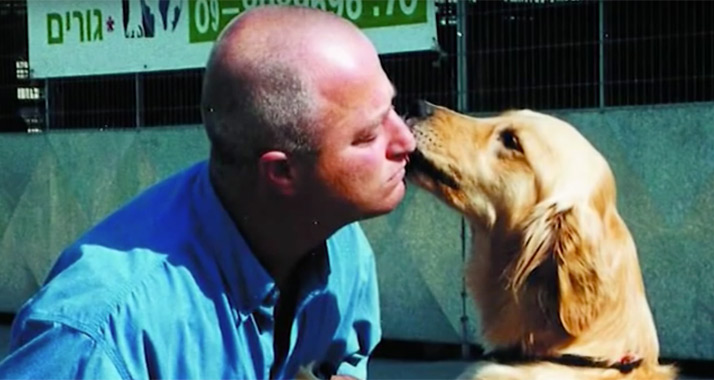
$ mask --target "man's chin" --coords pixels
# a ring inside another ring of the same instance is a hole
[[[377,200],[378,206],[370,209],[365,214],[364,219],[372,218],[384,215],[389,213],[395,210],[399,205],[402,201],[405,195],[406,191],[406,185],[403,180],[400,185],[396,187],[386,196],[382,198]]]

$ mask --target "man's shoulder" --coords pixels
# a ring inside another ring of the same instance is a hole
[[[207,253],[212,242],[206,241],[203,223],[209,210],[198,216],[196,210],[205,206],[206,192],[211,191],[207,182],[206,163],[202,162],[177,173],[149,188],[97,224],[61,253],[47,276],[44,284],[25,306],[22,315],[30,318],[61,322],[74,327],[81,326],[98,329],[110,320],[121,321],[120,313],[169,320],[180,315],[182,305],[205,302],[209,292],[221,291],[217,266]]]
[[[196,200],[195,184],[200,181],[202,170],[205,170],[205,162],[201,162],[174,174],[147,188],[106,217],[81,237],[78,241],[95,242],[102,244],[115,245],[127,240],[127,244],[140,238],[157,235],[161,233],[175,231],[175,228],[168,228],[167,223],[175,224],[180,220],[186,217],[190,211],[192,202]],[[130,246],[120,248],[132,248]]]
[[[222,289],[211,281],[216,277],[215,268],[205,265],[201,267],[203,272],[195,271],[190,262],[142,248],[122,251],[95,245],[79,245],[65,252],[68,260],[63,268],[42,287],[22,308],[14,321],[13,334],[23,334],[19,345],[45,330],[59,328],[66,334],[85,336],[114,352],[133,371],[139,371],[145,363],[141,350],[159,346],[160,353],[146,353],[162,358],[157,360],[167,363],[191,347],[195,336],[209,336],[212,342],[220,336],[219,321],[231,317],[229,305],[221,304],[221,298],[216,296]]]
[[[72,246],[61,255],[54,270],[40,289],[25,305],[20,315],[26,318],[62,323],[90,334],[98,331],[118,313],[128,312],[132,308],[140,308],[143,301],[148,298],[146,292],[152,292],[157,296],[168,289],[170,284],[159,275],[173,270],[167,261],[165,255],[145,249],[120,250],[98,245],[85,244]],[[147,303],[147,307],[155,307]]]
[[[47,282],[33,298],[25,304],[16,317],[18,326],[40,323],[46,326],[63,325],[114,347],[131,346],[142,339],[148,339],[161,343],[165,338],[168,344],[188,333],[196,333],[191,329],[200,324],[207,335],[215,329],[216,313],[229,314],[228,305],[219,305],[220,298],[215,295],[221,291],[219,285],[212,284],[213,278],[218,276],[208,267],[204,267],[205,276],[197,279],[196,272],[186,266],[187,262],[176,262],[162,254],[143,249],[117,251],[104,247],[87,245],[77,248],[79,257]]]

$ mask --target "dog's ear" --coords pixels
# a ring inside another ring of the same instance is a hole
[[[604,276],[605,262],[600,250],[600,241],[602,237],[602,222],[600,216],[588,205],[576,204],[566,204],[550,201],[537,205],[525,227],[520,254],[515,258],[511,268],[509,286],[516,293],[522,291],[524,287],[533,286],[556,290],[558,294],[548,298],[556,300],[560,320],[565,330],[573,336],[580,334],[600,312],[605,297],[606,285]],[[539,267],[554,266],[553,270],[542,270],[546,275],[532,276]]]

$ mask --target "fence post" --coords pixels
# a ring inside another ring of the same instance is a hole
[[[604,0],[599,0],[598,3],[599,31],[598,51],[599,61],[598,88],[599,94],[598,107],[602,110],[605,106],[605,61],[604,56],[605,48],[604,50],[605,37],[604,14]]]
[[[456,48],[457,68],[457,110],[460,112],[468,112],[468,91],[467,48],[467,0],[457,0],[456,17],[457,24],[456,31],[457,44]],[[460,318],[461,330],[461,353],[462,359],[468,359],[470,356],[470,347],[468,339],[468,332],[467,299],[468,295],[466,290],[465,279],[462,274],[462,289],[461,293],[462,309],[462,314]],[[468,256],[466,240],[466,223],[463,217],[461,217],[462,265],[466,265],[467,256]]]
[[[50,78],[44,78],[44,109],[45,107],[44,114],[44,130],[49,131],[51,124],[50,114],[51,110],[50,103],[51,91]]]
[[[143,125],[143,106],[144,100],[143,79],[138,71],[135,75],[135,127],[140,129]]]
[[[468,112],[468,93],[467,48],[467,1],[463,0],[457,1],[457,7],[456,11],[457,25],[456,31],[457,35],[457,79],[457,110],[460,112]]]

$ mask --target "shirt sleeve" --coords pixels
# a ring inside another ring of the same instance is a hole
[[[22,330],[18,332],[17,336],[13,336],[9,355],[0,364],[0,379],[116,379],[129,378],[121,374],[104,345],[83,332],[59,323],[30,321],[24,324]]]
[[[367,366],[369,357],[381,339],[380,308],[377,274],[373,254],[368,246],[370,252],[366,267],[366,277],[362,285],[355,303],[352,330],[347,340],[347,356],[339,365],[336,371],[336,375],[348,376],[360,379],[367,379]]]

